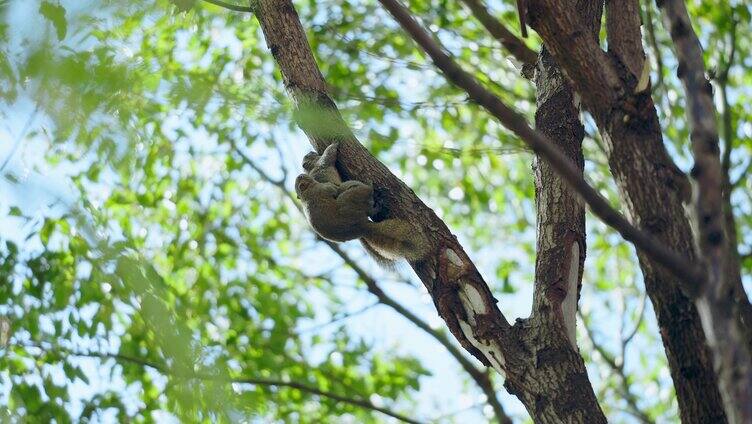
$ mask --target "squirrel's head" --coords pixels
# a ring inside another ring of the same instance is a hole
[[[306,174],[301,174],[296,178],[295,185],[295,190],[299,199],[302,195],[304,193],[317,182],[313,178]]]
[[[306,172],[310,172],[314,167],[319,157],[317,153],[312,151],[308,153],[304,156],[302,165],[304,169]]]

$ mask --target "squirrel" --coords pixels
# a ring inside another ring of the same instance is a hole
[[[339,143],[335,142],[326,147],[323,153],[319,155],[315,152],[310,152],[304,156],[303,163],[303,167],[306,173],[312,177],[316,181],[322,183],[332,183],[338,185],[342,184],[342,180],[335,166],[338,152]]]
[[[368,252],[382,265],[390,265],[401,257],[413,262],[424,258],[428,252],[429,244],[424,234],[418,231],[405,220],[392,218],[373,223],[368,216],[374,214],[373,187],[356,180],[349,180],[338,185],[331,182],[319,182],[313,176],[303,173],[296,178],[295,187],[298,198],[302,201],[305,215],[315,232],[324,239],[335,242],[343,242],[359,238]]]

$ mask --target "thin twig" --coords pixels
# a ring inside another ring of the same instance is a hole
[[[310,332],[315,332],[329,326],[356,316],[364,313],[381,304],[380,302],[375,302],[359,309],[355,311],[338,314],[334,315],[329,321],[321,323],[315,324],[309,327],[295,331],[295,335],[299,335]]]
[[[599,354],[612,371],[612,374],[616,376],[619,380],[620,384],[618,389],[621,393],[629,408],[627,412],[639,419],[642,423],[649,424],[654,422],[646,413],[639,408],[636,398],[630,389],[629,381],[625,373],[624,364],[624,356],[620,364],[617,363],[612,354],[607,351],[603,346],[596,342],[593,332],[581,312],[577,311],[584,325],[588,339],[593,347]]]
[[[429,65],[407,60],[381,55],[358,47],[358,44],[362,41],[357,39],[353,39],[343,34],[340,34],[337,28],[329,24],[325,24],[321,25],[312,25],[312,29],[319,27],[324,29],[335,37],[348,44],[363,53],[376,59],[385,61],[395,65],[402,66],[409,69],[416,70],[434,71],[433,67]]]
[[[647,301],[647,294],[644,292],[641,301],[640,309],[638,314],[638,318],[632,331],[622,341],[622,353],[626,348],[626,347],[636,335],[641,325],[644,318]]]
[[[230,140],[230,144],[236,153],[240,156],[244,163],[248,165],[266,181],[271,184],[277,187],[281,188],[287,193],[288,197],[292,197],[286,189],[284,184],[285,180],[284,178],[274,179],[254,162],[245,152],[241,150],[234,140]]]
[[[752,171],[752,159],[750,159],[744,169],[740,174],[736,180],[732,182],[732,188],[736,188],[742,184],[746,179],[747,175]]]
[[[510,31],[497,19],[489,13],[488,9],[478,0],[462,0],[468,7],[476,18],[491,35],[498,41],[524,66],[535,66],[538,57],[537,53],[528,47],[522,40],[518,38]]]
[[[276,387],[287,387],[311,394],[328,398],[340,402],[346,403],[366,409],[373,410],[392,417],[404,422],[414,424],[422,423],[386,408],[375,405],[370,400],[354,398],[319,389],[300,382],[276,380],[267,378],[247,377],[239,377],[225,378],[208,373],[176,371],[165,365],[145,359],[118,353],[91,351],[80,351],[52,345],[48,348],[34,344],[16,344],[14,347],[35,348],[45,352],[59,352],[70,356],[106,359],[113,359],[120,362],[127,362],[154,369],[160,373],[178,378],[231,383],[247,384]]]
[[[15,154],[17,150],[34,120],[37,114],[39,109],[39,105],[37,105],[27,119],[27,120],[21,130],[18,134],[14,142],[13,146],[0,167],[0,175]]]

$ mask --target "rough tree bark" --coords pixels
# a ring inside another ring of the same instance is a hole
[[[523,320],[512,326],[500,312],[489,289],[472,262],[443,222],[415,196],[410,189],[394,176],[361,145],[348,129],[328,95],[326,85],[317,67],[296,12],[290,0],[261,0],[256,3],[256,13],[269,47],[282,72],[284,83],[298,110],[299,124],[317,150],[321,151],[334,140],[339,141],[341,155],[337,165],[344,179],[356,179],[373,184],[386,213],[376,219],[399,217],[421,226],[429,236],[434,250],[426,260],[410,264],[428,289],[440,314],[461,345],[481,361],[507,377],[506,386],[521,399],[536,422],[547,423],[574,422],[589,423],[606,422],[588,380],[582,358],[572,347],[561,322],[556,326],[542,326]],[[316,119],[304,119],[311,107],[319,110]],[[319,125],[325,118],[326,126]]]
[[[564,292],[566,296],[561,306],[563,319],[572,345],[576,348],[576,322],[577,302],[580,294],[586,249],[585,236],[585,208],[579,198],[549,163],[536,155],[535,168],[536,208],[538,225],[535,298],[533,310],[539,313],[550,309],[546,304],[552,289],[561,290],[562,281],[567,283]],[[549,51],[544,46],[539,56],[534,76],[537,109],[535,117],[536,129],[555,143],[582,172],[584,168],[584,158],[582,150],[584,131],[573,91],[559,69]],[[588,23],[587,29],[592,37],[596,38],[603,6],[599,1],[582,0],[579,9],[581,14]]]
[[[730,107],[728,97],[728,85],[729,73],[736,60],[737,26],[736,21],[732,26],[730,38],[731,49],[728,56],[725,60],[725,64],[717,78],[722,106],[722,123],[724,143],[724,148],[722,160],[723,194],[725,229],[728,239],[729,250],[727,256],[727,263],[724,268],[726,273],[725,277],[734,288],[735,300],[735,305],[742,320],[742,326],[746,331],[747,345],[752,347],[752,304],[745,302],[746,293],[743,289],[741,277],[741,255],[738,249],[738,237],[731,196],[735,186],[730,180],[731,155],[735,142],[735,130],[732,117],[733,113]]]

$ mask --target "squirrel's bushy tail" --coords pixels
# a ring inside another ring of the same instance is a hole
[[[382,253],[375,248],[371,246],[365,238],[361,238],[360,241],[363,247],[372,259],[378,264],[382,267],[387,269],[392,270],[396,269],[396,259],[390,259],[382,255]]]
[[[388,219],[378,222],[369,222],[367,233],[361,240],[364,247],[374,258],[378,262],[382,264],[389,264],[401,258],[413,261],[421,259],[425,256],[428,249],[428,242],[425,236],[406,221],[399,219]]]

